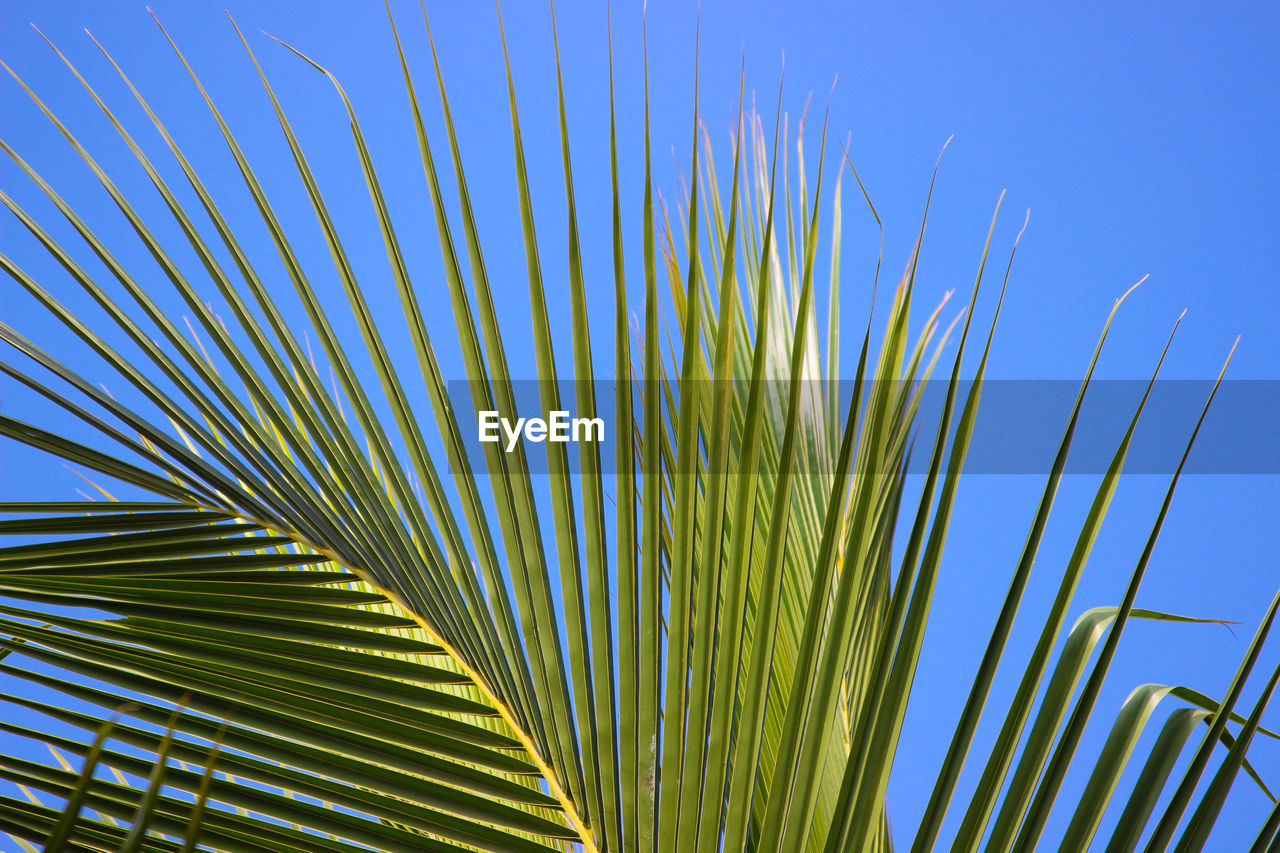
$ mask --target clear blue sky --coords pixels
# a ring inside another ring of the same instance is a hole
[[[949,136],[920,269],[919,306],[931,307],[946,290],[969,288],[995,198],[1008,189],[995,244],[1003,256],[1029,207],[1031,212],[992,355],[990,376],[1007,379],[1066,379],[1080,376],[1112,301],[1143,274],[1151,277],[1122,308],[1099,373],[1128,380],[1147,375],[1173,322],[1187,308],[1165,375],[1185,379],[1212,378],[1236,335],[1243,336],[1229,375],[1237,379],[1280,380],[1280,246],[1280,160],[1280,5],[1257,3],[1006,4],[761,2],[706,1],[701,4],[701,100],[706,124],[723,144],[736,105],[739,65],[745,50],[748,89],[771,111],[783,52],[786,57],[786,109],[797,115],[812,92],[817,113],[837,76],[830,121],[833,133],[851,133],[854,159],[887,227],[886,272],[901,270],[915,233],[932,162]],[[380,3],[228,2],[287,106],[338,217],[355,264],[377,275],[385,264],[338,101],[327,82],[257,32],[266,29],[329,65],[354,99],[408,249],[444,342],[451,328],[433,237],[424,216],[424,189],[396,60]],[[1280,578],[1280,477],[1276,476],[1195,476],[1184,479],[1138,601],[1140,606],[1239,621],[1234,635],[1218,627],[1134,623],[1128,630],[1083,749],[1092,756],[1128,690],[1150,680],[1221,694]],[[90,28],[125,67],[241,222],[253,214],[204,109],[141,3],[7,1],[0,10],[0,54],[83,136],[128,190],[142,190],[145,179],[78,86],[27,23],[34,22],[87,73],[157,155],[163,153],[140,112],[81,28]],[[891,816],[900,830],[914,826],[1026,531],[1043,480],[1029,476],[969,476],[963,485],[890,797]],[[429,3],[486,243],[490,274],[512,331],[528,325],[500,50],[493,9],[484,3]],[[271,114],[219,2],[162,2],[152,4],[223,107],[272,194],[298,202],[280,211],[304,252],[323,261],[324,251]],[[608,281],[607,87],[604,4],[563,1],[558,7],[589,281]],[[505,12],[550,279],[560,272],[562,193],[556,144],[549,16],[544,3],[511,2]],[[671,198],[687,164],[696,4],[655,0],[648,8],[657,185]],[[126,260],[140,257],[100,190],[15,84],[0,80],[0,133],[125,249]],[[1166,486],[1161,476],[1132,476],[1124,481],[1072,609],[1117,603]],[[1079,475],[1066,480],[1012,643],[1015,655],[1030,649],[1096,480]],[[624,185],[632,234],[639,233],[640,3],[614,2]],[[864,315],[878,232],[846,188],[843,317]],[[18,452],[4,461],[0,498],[66,498],[79,481],[52,461]],[[1232,794],[1210,849],[1239,850],[1266,813],[1265,799],[1244,780]],[[437,117],[415,3],[394,3],[433,123]],[[55,349],[62,336],[4,285],[0,317]],[[10,220],[3,225],[3,249],[36,275],[52,268]],[[10,163],[0,164],[0,185],[51,223],[53,218]],[[1259,741],[1252,758],[1269,782],[1280,786],[1280,747]],[[50,414],[6,387],[0,405],[24,418]],[[591,311],[599,329],[610,328],[612,289],[593,290]],[[996,701],[1012,694],[1019,663],[996,682]],[[1280,660],[1274,641],[1258,665],[1261,674]],[[1137,765],[1154,738],[1154,724],[1134,754]],[[995,288],[988,289],[978,317],[989,318]],[[991,715],[978,734],[990,738],[999,719]],[[1078,771],[1069,778],[1067,796],[1084,784]],[[1276,433],[1280,412],[1257,426]]]

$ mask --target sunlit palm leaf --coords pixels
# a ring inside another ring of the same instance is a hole
[[[449,153],[430,139],[413,68],[392,25],[425,179],[422,217],[440,249],[453,327],[428,316],[401,244],[421,223],[394,223],[355,108],[337,78],[298,48],[285,46],[335,86],[390,269],[388,281],[362,282],[284,106],[250,52],[351,312],[359,340],[342,339],[310,277],[331,274],[297,253],[229,123],[181,52],[176,59],[206,103],[301,304],[306,323],[282,307],[273,277],[257,271],[210,189],[125,70],[108,55],[199,201],[187,207],[109,103],[58,53],[156,189],[186,246],[167,246],[156,226],[38,94],[17,80],[108,194],[194,321],[184,329],[168,315],[152,269],[132,269],[8,141],[0,145],[105,268],[100,278],[10,193],[0,200],[83,293],[68,300],[3,254],[0,267],[129,387],[120,399],[6,323],[0,337],[26,361],[0,370],[93,431],[91,444],[0,414],[0,434],[65,460],[124,500],[4,504],[0,532],[17,538],[0,550],[0,699],[51,725],[0,721],[6,735],[45,741],[80,768],[0,757],[0,776],[32,797],[0,796],[0,829],[29,846],[98,851],[594,850],[881,851],[893,845],[886,791],[913,686],[997,323],[990,319],[972,378],[966,371],[995,217],[962,318],[910,320],[924,226],[878,332],[867,321],[850,386],[840,377],[842,178],[848,165],[874,221],[881,220],[846,152],[832,178],[823,119],[811,181],[800,123],[777,113],[774,129],[740,104],[727,183],[695,110],[688,179],[671,209],[652,188],[647,94],[641,234],[627,238],[610,66],[610,193],[614,305],[612,387],[600,379],[587,303],[606,287],[587,279],[576,198],[604,181],[574,181],[569,109],[557,57],[557,108],[567,233],[567,295],[547,286],[529,171],[512,68],[506,65],[521,244],[528,274],[532,354],[510,351],[487,266],[469,188],[465,161],[433,42],[431,60]],[[1053,809],[1069,809],[1064,849],[1084,850],[1094,841],[1142,730],[1166,699],[1178,701],[1125,803],[1107,850],[1200,848],[1241,768],[1267,790],[1246,755],[1278,676],[1247,713],[1234,710],[1277,611],[1274,603],[1222,703],[1182,686],[1139,685],[1117,715],[1087,784],[1072,804],[1058,795],[1128,619],[1203,621],[1136,609],[1135,598],[1179,476],[1175,474],[1122,602],[1080,615],[1055,661],[1073,595],[1120,478],[1145,394],[1098,489],[1011,704],[993,709],[990,695],[1066,463],[1110,317],[1087,368],[1018,564],[919,827],[912,850],[935,849],[950,806],[965,802],[952,849],[1033,850]],[[519,414],[518,381],[535,379],[543,411],[566,407],[565,376],[578,416],[611,418],[612,495],[600,447],[546,444],[546,495],[532,449],[472,444],[464,434],[471,410]],[[412,344],[413,364],[396,364],[369,292],[393,288]],[[459,340],[467,393],[447,384],[431,333]],[[570,361],[557,360],[549,301],[568,295]],[[1203,722],[1204,736],[1155,825],[1148,828],[1186,743]],[[624,253],[640,252],[645,309],[633,325]],[[950,359],[940,413],[921,416],[926,387],[945,352]],[[961,768],[973,749],[986,750],[974,789],[960,787]],[[1004,716],[994,745],[975,741],[983,713]],[[174,259],[189,248],[203,271],[194,278]],[[828,289],[825,338],[819,337],[818,287]],[[918,493],[906,484],[913,459],[926,461]],[[104,310],[92,324],[79,317],[84,296]],[[1197,785],[1218,753],[1224,758],[1197,801]],[[1265,846],[1280,824],[1276,811],[1259,830]],[[208,243],[196,214],[207,218],[221,248]]]

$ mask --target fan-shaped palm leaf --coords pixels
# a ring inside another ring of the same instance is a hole
[[[728,193],[721,194],[711,140],[693,116],[689,185],[673,210],[655,201],[646,137],[641,232],[633,244],[624,226],[617,128],[610,114],[615,376],[605,383],[591,338],[564,85],[558,91],[572,353],[556,353],[537,227],[512,73],[507,73],[515,178],[528,280],[533,360],[508,348],[491,283],[440,65],[433,68],[446,139],[430,140],[410,61],[399,54],[425,176],[424,190],[454,321],[429,317],[401,247],[421,223],[394,223],[354,107],[334,75],[291,46],[336,87],[388,262],[389,280],[359,275],[282,104],[258,69],[361,340],[344,340],[311,276],[330,275],[298,252],[222,112],[180,52],[176,58],[205,102],[281,261],[279,270],[260,271],[200,175],[125,71],[111,59],[195,194],[189,205],[88,80],[66,65],[133,154],[178,229],[158,228],[34,90],[26,91],[114,202],[156,266],[130,264],[7,141],[0,144],[101,264],[102,276],[8,193],[0,200],[84,294],[69,299],[1,254],[3,271],[98,357],[98,369],[78,368],[2,323],[0,336],[21,359],[0,369],[95,436],[0,415],[0,434],[68,461],[120,500],[5,504],[0,529],[16,543],[0,549],[0,651],[6,702],[30,712],[0,723],[6,734],[43,740],[81,768],[0,757],[0,775],[31,795],[0,797],[0,830],[52,850],[244,851],[597,850],[889,850],[886,788],[912,687],[996,326],[974,320],[992,239],[989,234],[962,322],[941,330],[941,307],[912,332],[916,254],[892,292],[883,335],[865,328],[851,386],[837,381],[842,160],[827,156],[825,126],[811,185],[798,131],[793,162],[786,132],[739,108]],[[1200,847],[1245,756],[1276,677],[1246,719],[1233,710],[1276,612],[1274,603],[1222,704],[1182,687],[1142,685],[1120,711],[1087,786],[1074,804],[1056,801],[1128,619],[1186,619],[1135,609],[1135,597],[1178,480],[1176,473],[1121,604],[1083,614],[1053,662],[1075,589],[1120,478],[1143,398],[1099,488],[1011,707],[995,710],[988,699],[1066,462],[1108,319],[1080,388],[1022,555],[911,849],[934,850],[949,807],[965,809],[953,849],[1035,850],[1051,809],[1074,810],[1063,850],[1091,844],[1143,725],[1166,696],[1191,703],[1168,718],[1107,849],[1135,850],[1198,722],[1208,729],[1147,842],[1164,850],[1191,812],[1178,849]],[[546,443],[545,471],[531,449],[468,440],[472,410],[524,415],[521,381],[536,380],[537,407],[611,422],[604,445]],[[954,803],[981,713],[1005,714],[976,789]],[[378,288],[397,293],[414,359],[398,363],[368,294]],[[448,384],[431,334],[458,338],[466,383]],[[925,387],[951,340],[939,412],[921,416]],[[182,300],[196,324],[185,331],[171,318],[157,280]],[[831,281],[825,359],[818,338],[819,277]],[[1226,757],[1198,802],[1191,801],[1219,741]],[[99,389],[104,367],[129,389],[120,399]],[[926,472],[918,493],[905,482],[913,453]],[[643,279],[629,280],[623,250],[640,254]],[[102,320],[81,319],[84,295],[102,308]],[[201,264],[196,276],[175,259],[189,248]],[[645,311],[633,331],[628,305],[640,293]],[[291,285],[306,321],[281,301]],[[962,382],[962,367],[977,348],[976,373]],[[658,305],[673,306],[668,341]]]

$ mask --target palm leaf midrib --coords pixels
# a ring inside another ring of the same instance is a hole
[[[195,503],[184,503],[177,506],[225,514],[241,522],[257,525],[270,535],[283,536],[308,549],[322,555],[338,567],[354,574],[412,620],[435,643],[439,645],[494,709],[524,749],[546,783],[552,796],[557,800],[571,828],[577,833],[586,853],[598,853],[590,827],[579,814],[577,807],[555,775],[553,769],[539,752],[532,737],[519,723],[512,709],[490,686],[484,676],[469,664],[453,645],[449,642],[404,600],[403,596],[377,582],[368,569],[345,560],[332,548],[312,541],[302,534],[270,521],[257,518],[237,510]]]

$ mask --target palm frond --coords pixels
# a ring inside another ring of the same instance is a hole
[[[1221,702],[1183,685],[1137,685],[1118,712],[1082,791],[1066,796],[1065,780],[1129,620],[1211,621],[1139,609],[1135,601],[1183,468],[1177,467],[1119,605],[1088,609],[1068,628],[1072,599],[1115,494],[1152,385],[1148,385],[1097,489],[1029,659],[1008,644],[1119,299],[1091,355],[1009,586],[918,827],[891,831],[887,789],[917,673],[1017,241],[1010,250],[993,318],[977,320],[999,201],[963,314],[911,319],[925,221],[902,277],[863,331],[850,385],[841,375],[843,176],[847,165],[884,240],[880,217],[846,150],[831,176],[824,116],[815,160],[806,164],[804,124],[785,117],[781,87],[773,127],[739,100],[727,183],[695,101],[688,178],[671,210],[652,184],[647,67],[639,234],[628,233],[623,187],[641,167],[620,162],[611,41],[608,178],[577,178],[558,37],[553,31],[567,292],[550,287],[535,200],[511,61],[505,60],[515,185],[529,295],[529,329],[508,330],[481,232],[433,32],[425,26],[447,151],[431,135],[414,67],[393,19],[391,28],[424,175],[423,223],[395,221],[353,100],[321,62],[276,39],[336,92],[389,274],[373,281],[355,265],[321,181],[248,39],[236,28],[276,119],[328,257],[301,254],[268,193],[211,92],[172,40],[175,68],[193,83],[275,250],[283,273],[259,271],[246,248],[250,223],[235,222],[121,64],[103,50],[195,195],[183,203],[167,172],[67,57],[56,54],[129,151],[163,203],[161,225],[17,73],[9,71],[112,201],[155,267],[112,253],[115,231],[93,227],[9,141],[0,146],[84,245],[61,239],[8,192],[0,200],[67,278],[53,283],[0,254],[0,269],[96,358],[89,369],[0,322],[0,337],[18,358],[0,371],[59,410],[64,423],[35,424],[0,414],[0,434],[102,478],[107,499],[4,502],[0,559],[0,666],[6,735],[45,742],[80,768],[0,756],[0,777],[31,797],[0,796],[0,828],[26,849],[105,851],[609,850],[862,851],[937,849],[953,806],[960,817],[952,850],[1033,851],[1056,809],[1070,814],[1061,849],[1087,850],[1118,808],[1107,851],[1201,849],[1241,769],[1271,796],[1248,754],[1280,670],[1247,712],[1235,710],[1280,605],[1274,601]],[[604,442],[525,448],[470,440],[471,415],[520,416],[523,381],[536,382],[538,408],[612,421]],[[614,310],[612,381],[591,337],[588,303],[609,288],[590,279],[578,198],[587,191],[607,195]],[[1118,797],[1124,771],[1153,715],[1174,703],[1131,791]],[[442,271],[414,272],[404,249],[425,233],[441,249]],[[433,336],[458,339],[465,383],[449,383]],[[1014,699],[997,708],[991,689],[1001,664],[1022,668]],[[432,316],[422,296],[431,287],[448,296],[453,322]],[[405,322],[411,363],[398,363],[388,321]],[[341,318],[315,283],[334,278],[351,313]],[[1263,850],[1280,826],[1280,810],[1267,815],[1254,848]],[[568,297],[568,329],[556,329],[550,299]],[[1004,720],[990,745],[978,737],[984,713]],[[960,771],[976,750],[983,770],[969,789]],[[397,316],[379,317],[379,292],[395,293]],[[166,307],[176,298],[193,317],[185,331]],[[922,405],[929,384],[945,389],[937,413]],[[1184,464],[1214,394],[1188,429]],[[629,281],[625,253],[639,254],[642,282]],[[1178,761],[1202,723],[1203,736],[1186,766]],[[96,384],[108,376],[128,390],[117,397]],[[86,298],[102,310],[92,322],[81,317]]]

